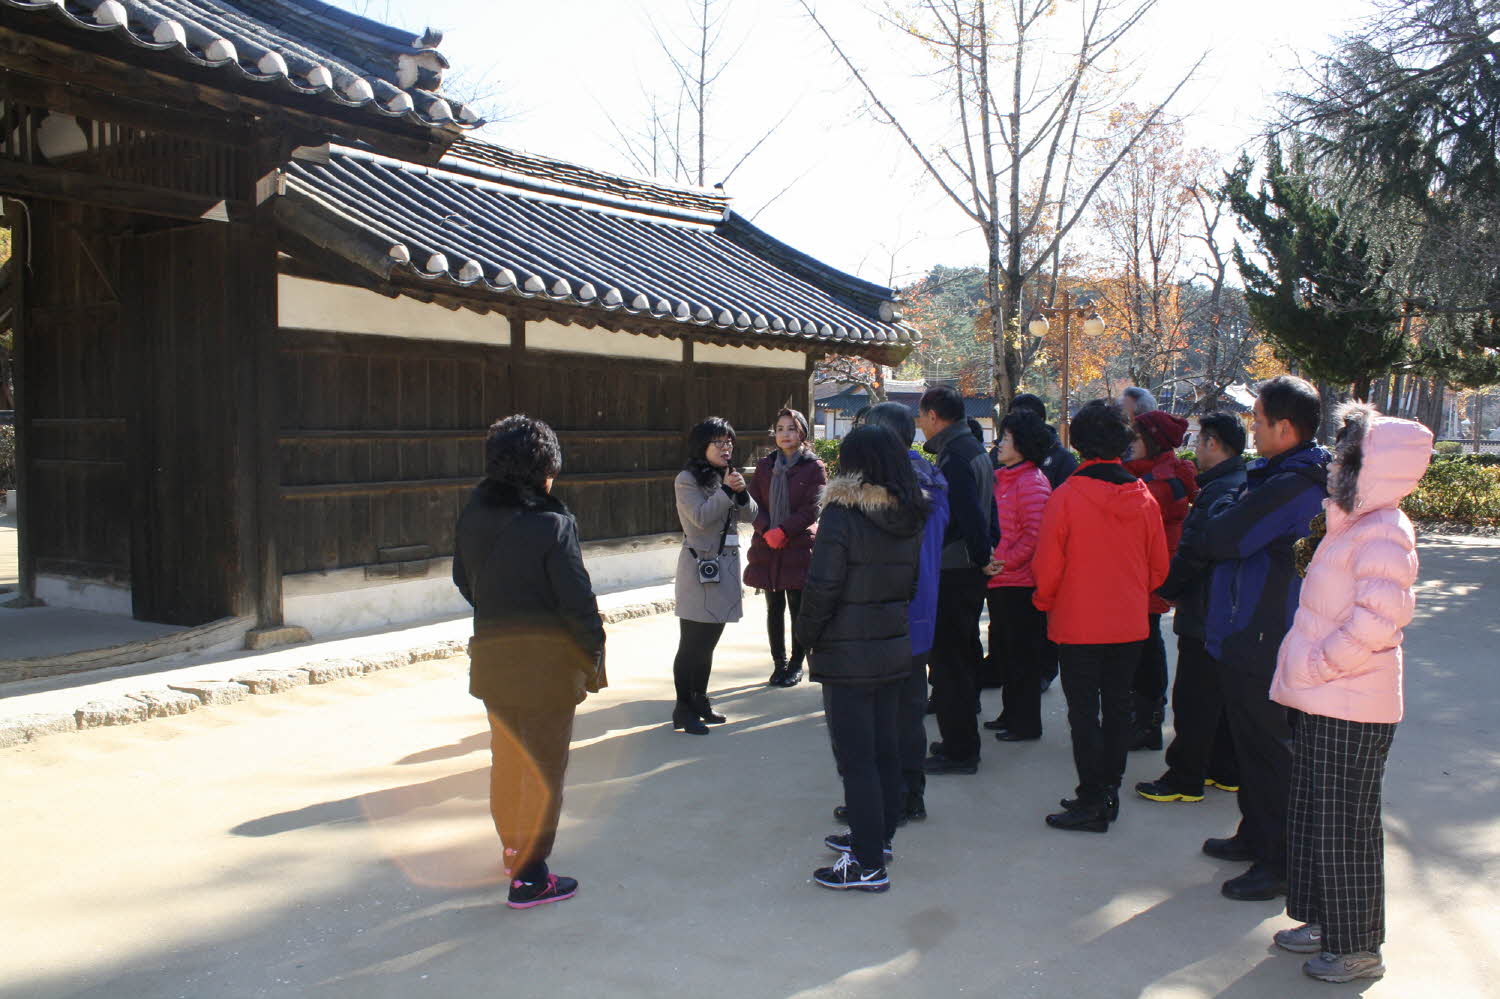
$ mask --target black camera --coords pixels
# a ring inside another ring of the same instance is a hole
[[[702,584],[716,584],[720,583],[721,570],[717,558],[713,559],[701,559],[697,561],[698,573],[698,581]]]

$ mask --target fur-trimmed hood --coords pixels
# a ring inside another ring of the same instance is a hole
[[[1366,403],[1350,402],[1342,405],[1335,411],[1335,423],[1342,428],[1335,450],[1341,467],[1329,480],[1330,502],[1347,514],[1356,515],[1375,509],[1395,506],[1412,491],[1425,473],[1431,458],[1433,435],[1424,425],[1412,421],[1383,416],[1376,408]]]
[[[915,534],[921,529],[923,518],[918,512],[900,505],[895,494],[883,486],[865,482],[860,475],[839,475],[828,482],[821,492],[820,505],[825,508],[832,506],[844,507],[862,513],[881,529],[896,536],[905,537]]]

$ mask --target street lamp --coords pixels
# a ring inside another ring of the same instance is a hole
[[[1044,337],[1050,329],[1049,318],[1061,317],[1063,321],[1063,339],[1061,373],[1061,401],[1060,436],[1064,447],[1069,445],[1069,426],[1071,319],[1075,314],[1082,319],[1084,332],[1093,337],[1102,334],[1105,328],[1104,320],[1096,310],[1085,316],[1091,308],[1090,304],[1071,305],[1071,292],[1065,290],[1062,294],[1062,304],[1058,307],[1040,305],[1027,326],[1033,336]]]

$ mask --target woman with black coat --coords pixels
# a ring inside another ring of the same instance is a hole
[[[557,437],[546,423],[516,414],[491,426],[486,443],[486,473],[458,520],[452,572],[454,582],[474,610],[474,635],[470,643],[470,693],[485,702],[492,733],[491,814],[504,848],[505,866],[511,878],[508,905],[522,909],[570,898],[576,892],[577,880],[550,874],[547,863],[560,817],[563,785],[576,706],[605,684],[603,665],[605,635],[589,576],[582,561],[576,522],[565,506],[549,494],[562,465]]]
[[[787,656],[785,627],[788,605],[794,625],[798,614],[802,590],[816,534],[819,496],[827,481],[826,467],[808,445],[809,428],[804,414],[792,409],[781,409],[770,432],[778,449],[758,462],[749,489],[758,507],[744,578],[745,585],[766,592],[768,638],[774,667],[768,685],[791,688],[802,680],[805,650],[793,634],[790,661]]]
[[[687,463],[674,482],[676,506],[684,534],[675,581],[676,614],[680,621],[680,641],[674,664],[676,701],[672,715],[673,729],[692,734],[708,734],[706,723],[724,723],[726,717],[713,711],[707,692],[713,653],[727,623],[739,621],[743,611],[738,523],[754,520],[758,508],[733,460],[736,438],[732,426],[721,417],[712,417],[699,423],[689,434]]]
[[[902,443],[885,427],[865,426],[853,431],[841,442],[840,473],[824,490],[824,505],[795,633],[810,651],[811,680],[825,684],[825,712],[843,780],[851,832],[825,837],[826,846],[843,854],[835,866],[817,869],[813,877],[822,887],[879,892],[890,887],[884,863],[904,805],[898,738],[898,711],[902,688],[912,669],[906,610],[916,591],[920,550],[927,505]]]

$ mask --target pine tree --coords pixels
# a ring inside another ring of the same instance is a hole
[[[1300,157],[1294,155],[1290,168],[1284,163],[1279,143],[1268,143],[1265,178],[1251,191],[1252,162],[1247,155],[1227,176],[1226,191],[1241,228],[1265,262],[1263,267],[1236,245],[1234,257],[1243,281],[1249,312],[1262,333],[1282,353],[1298,362],[1312,378],[1353,385],[1356,398],[1367,399],[1371,379],[1407,359],[1409,350],[1392,297],[1382,287],[1384,268],[1362,236],[1346,232],[1336,207],[1320,196]]]

